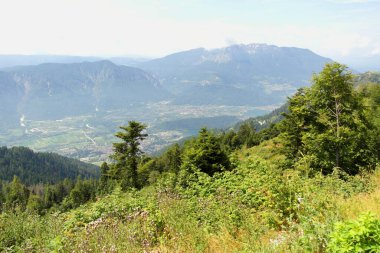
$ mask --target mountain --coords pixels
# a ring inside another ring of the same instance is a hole
[[[23,66],[10,68],[0,73],[0,103],[7,111],[0,114],[2,118],[8,115],[24,116],[29,119],[57,119],[68,116],[81,115],[106,110],[123,108],[134,103],[144,103],[161,100],[168,97],[168,93],[160,85],[158,81],[149,74],[140,69],[116,65],[109,61],[99,61],[97,62],[89,62],[66,64],[48,63],[35,66]]]
[[[158,78],[163,86],[177,95],[174,104],[198,104],[241,105],[265,105],[284,102],[286,97],[294,93],[297,88],[308,85],[312,73],[319,72],[330,59],[322,57],[309,50],[291,47],[280,47],[264,44],[240,44],[223,48],[208,50],[200,48],[169,55],[165,57],[144,62],[137,66],[148,71]]]
[[[0,147],[0,180],[11,181],[14,175],[18,176],[22,182],[28,185],[40,183],[55,183],[63,180],[66,178],[75,179],[80,175],[82,178],[99,177],[99,168],[94,165],[84,163],[74,159],[69,158],[52,153],[36,153],[25,147],[16,147],[10,148],[4,147]]]
[[[24,66],[37,65],[45,63],[78,63],[87,61],[89,62],[93,62],[102,60],[102,58],[98,57],[71,56],[55,55],[0,55],[0,68],[6,68],[18,66]]]
[[[81,56],[76,56],[54,55],[0,55],[0,68],[8,68],[18,66],[22,66],[37,65],[45,63],[73,63],[90,62],[94,62],[104,60],[109,60],[114,63],[118,65],[134,66],[144,61],[146,61],[149,59],[138,57],[111,57],[107,58],[103,57]]]
[[[0,111],[0,126],[5,126],[8,124],[12,124],[17,123],[19,118],[17,111],[17,101],[21,101],[23,95],[23,91],[21,87],[17,85],[13,78],[9,74],[4,72],[0,72],[0,106],[1,110]]]
[[[359,86],[359,85],[371,83],[380,84],[380,72],[378,71],[369,71],[364,73],[356,75],[355,78],[355,86]]]

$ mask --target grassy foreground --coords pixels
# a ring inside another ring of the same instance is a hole
[[[338,252],[329,246],[331,236],[338,222],[356,219],[362,214],[370,211],[380,219],[380,168],[370,174],[363,173],[358,176],[352,177],[336,173],[330,176],[316,175],[308,177],[302,172],[282,169],[283,157],[277,153],[276,142],[272,140],[250,149],[244,149],[237,152],[232,159],[237,168],[230,172],[218,173],[211,177],[201,172],[195,173],[187,188],[173,187],[175,177],[169,173],[161,176],[155,184],[138,191],[123,192],[117,188],[110,194],[66,213],[54,213],[42,216],[32,213],[16,211],[0,214],[0,251],[5,252],[328,252]]]

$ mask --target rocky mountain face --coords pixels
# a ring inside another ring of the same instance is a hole
[[[263,44],[253,44],[245,45],[241,44],[218,49],[208,50],[201,48],[177,53],[161,58],[141,63],[138,66],[156,76],[164,87],[178,95],[173,103],[186,104],[190,103],[203,104],[240,105],[261,105],[276,102],[284,102],[284,99],[298,88],[308,84],[313,72],[319,72],[330,59],[322,57],[306,49],[287,47],[280,47]]]
[[[0,73],[0,90],[1,116],[16,115],[18,119],[22,114],[31,119],[58,119],[67,116],[79,115],[97,111],[123,108],[131,104],[152,102],[168,98],[169,93],[162,88],[157,80],[142,70],[130,67],[116,65],[108,61],[91,62],[67,64],[48,63],[35,66],[16,67]]]

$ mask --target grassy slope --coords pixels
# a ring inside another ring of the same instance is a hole
[[[112,194],[99,199],[93,203],[89,203],[67,213],[50,215],[40,217],[29,214],[1,214],[0,221],[0,249],[4,250],[7,245],[16,244],[13,250],[39,252],[126,252],[324,252],[328,240],[328,236],[335,222],[355,218],[362,212],[372,211],[380,218],[380,172],[343,181],[335,175],[328,177],[317,175],[313,178],[306,178],[291,170],[283,171],[276,166],[284,159],[277,152],[278,145],[274,139],[251,149],[243,149],[237,153],[234,159],[238,166],[236,171],[212,179],[204,175],[199,175],[197,180],[187,191],[175,192],[168,187],[172,182],[169,177],[160,181],[153,187],[149,187],[137,192],[124,193],[118,190]]]

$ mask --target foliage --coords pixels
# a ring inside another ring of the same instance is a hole
[[[310,89],[301,89],[289,102],[289,112],[282,123],[281,136],[284,142],[284,149],[289,161],[294,164],[309,163],[311,168],[321,171],[326,174],[332,173],[334,167],[339,168],[348,173],[353,175],[359,172],[360,167],[368,166],[373,168],[376,162],[374,141],[371,132],[373,127],[365,116],[365,112],[362,100],[358,94],[353,88],[353,77],[346,67],[337,63],[326,64],[326,65],[320,74],[313,76],[313,84]]]
[[[365,107],[367,108],[367,117],[374,126],[373,134],[375,137],[375,144],[376,146],[378,159],[380,159],[380,103],[380,84],[379,86],[380,81],[379,80],[378,84],[370,83],[364,84],[358,87],[360,93],[364,98]]]
[[[289,100],[289,112],[285,114],[283,122],[257,132],[253,123],[240,124],[239,129],[220,133],[211,132],[205,128],[200,131],[198,136],[188,140],[182,145],[172,145],[161,156],[151,157],[142,154],[140,144],[146,137],[144,124],[132,121],[116,135],[123,141],[114,145],[113,163],[102,163],[100,180],[78,178],[75,182],[67,179],[54,185],[37,184],[26,187],[16,176],[12,182],[0,182],[0,199],[2,206],[0,217],[0,251],[13,252],[260,252],[379,252],[380,221],[373,215],[363,215],[356,221],[346,221],[361,212],[371,210],[380,218],[379,192],[380,178],[379,168],[374,172],[360,168],[375,163],[374,150],[378,142],[378,86],[361,86],[358,92],[352,89],[351,76],[342,65],[329,63],[321,73],[314,77],[314,85],[310,88],[301,89]]]
[[[15,175],[11,183],[5,186],[3,190],[4,194],[5,198],[4,204],[5,203],[7,208],[12,208],[17,206],[21,208],[21,209],[25,209],[28,201],[29,192],[27,188],[21,183],[20,179],[16,176]]]
[[[34,185],[27,187],[21,182],[19,178],[15,176],[12,182],[8,183],[2,183],[0,189],[0,211],[7,212],[7,211],[12,212],[16,210],[26,210],[30,212],[35,212],[39,214],[43,214],[55,210],[70,209],[95,198],[98,188],[98,181],[91,179],[82,180],[79,176],[74,184],[70,179],[66,179],[53,185]]]
[[[155,252],[221,252],[225,251],[248,252],[324,252],[327,244],[327,240],[334,223],[343,219],[338,208],[340,201],[370,190],[367,177],[349,176],[343,180],[340,175],[326,176],[319,174],[312,178],[305,177],[297,171],[291,170],[284,171],[273,162],[260,158],[264,146],[240,151],[232,159],[235,169],[209,175],[199,170],[195,172],[197,180],[191,181],[185,189],[171,184],[175,173],[166,172],[159,176],[154,185],[138,190],[123,191],[117,186],[112,193],[60,214],[48,214],[41,216],[27,212],[10,212],[2,215],[0,237],[4,242],[2,246],[15,251],[33,250],[40,252],[50,251],[75,252],[110,252]],[[30,233],[33,226],[36,232]],[[22,225],[26,231],[21,233]],[[47,226],[42,231],[41,226]]]
[[[357,252],[380,252],[380,220],[375,218],[374,214],[370,213],[364,213],[357,220],[342,222],[336,224],[333,231],[330,236],[330,239],[328,247],[329,252],[335,252],[339,253],[350,252],[354,253]]]
[[[183,163],[181,167],[181,171],[192,174],[194,168],[199,169],[200,171],[205,173],[209,175],[213,175],[215,173],[230,169],[230,163],[226,153],[222,149],[218,140],[214,135],[205,128],[202,128],[197,139],[185,150],[183,157]]]
[[[263,142],[263,141],[268,140],[274,138],[279,135],[278,123],[273,123],[264,127],[258,127],[261,131],[257,131],[257,127],[257,123],[249,121],[245,121],[237,125],[238,126],[237,130],[231,129],[227,131],[220,134],[219,138],[224,149],[228,151],[235,150],[242,148],[243,146],[247,147],[251,147],[256,146]]]
[[[138,122],[134,121],[129,121],[128,126],[124,126],[120,127],[124,132],[119,132],[114,135],[122,140],[122,142],[113,144],[114,148],[114,152],[111,157],[116,161],[111,172],[113,178],[121,181],[122,185],[124,189],[131,187],[138,188],[138,176],[137,172],[139,159],[140,159],[142,152],[140,148],[140,142],[146,138],[147,134],[142,133],[146,128],[146,126]]]
[[[98,182],[93,180],[81,180],[81,178],[77,178],[74,188],[70,191],[69,195],[64,201],[63,205],[65,209],[69,209],[77,207],[91,200],[94,200],[96,195],[97,185]]]
[[[34,153],[31,149],[24,147],[11,147],[13,148],[0,147],[0,179],[6,181],[11,181],[14,175],[18,176],[23,184],[30,185],[41,183],[55,183],[62,181],[66,178],[69,178],[73,180],[78,176],[85,178],[98,178],[98,167],[94,165],[84,163],[77,160],[65,157],[52,153]]]
[[[60,219],[54,215],[45,216],[43,217],[31,212],[24,212],[17,210],[14,212],[9,212],[0,214],[0,252],[50,252],[49,249],[50,240],[62,233],[62,224]]]
[[[241,125],[246,124],[252,125],[254,129],[259,132],[260,131],[270,127],[272,127],[270,126],[279,122],[284,118],[283,114],[288,112],[288,108],[289,104],[285,102],[285,104],[275,109],[269,113],[262,116],[259,116],[242,121],[238,123],[234,126],[234,130],[238,130],[239,129]]]

